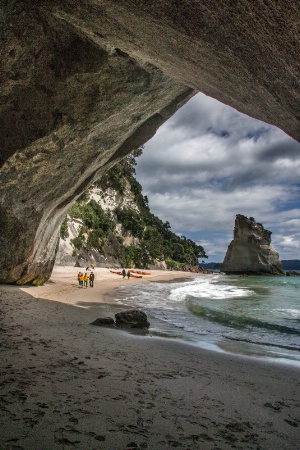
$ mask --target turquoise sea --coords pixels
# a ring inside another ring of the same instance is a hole
[[[125,286],[114,291],[114,299],[120,304],[141,309],[147,314],[151,325],[149,332],[152,336],[181,339],[200,346],[213,350],[266,359],[274,359],[286,363],[300,365],[300,277],[285,277],[227,276],[223,274],[213,274],[175,282],[149,283],[149,284]]]

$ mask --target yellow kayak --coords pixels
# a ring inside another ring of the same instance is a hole
[[[151,274],[150,272],[140,271],[139,271],[132,269],[131,268],[130,272],[139,274],[144,275],[151,275]]]

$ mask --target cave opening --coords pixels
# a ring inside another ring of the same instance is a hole
[[[300,193],[298,179],[300,164],[300,144],[276,127],[250,117],[199,92],[157,131],[156,135],[146,144],[142,156],[137,159],[137,178],[149,200],[151,208],[161,219],[170,221],[173,230],[198,242],[205,248],[211,262],[222,262],[228,245],[231,239],[235,215],[240,213],[255,218],[273,232],[272,240],[282,259],[297,259],[299,255],[300,235],[299,231],[300,219]]]

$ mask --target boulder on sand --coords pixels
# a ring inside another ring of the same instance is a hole
[[[129,328],[147,328],[151,325],[150,324],[147,319],[147,315],[143,312],[139,310],[127,310],[129,311],[122,312],[115,314],[116,324],[118,326]]]
[[[113,318],[111,317],[106,317],[102,318],[98,318],[90,324],[93,325],[97,326],[108,325],[114,325],[115,323]]]

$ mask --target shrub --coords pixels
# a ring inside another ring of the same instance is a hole
[[[68,219],[66,216],[61,225],[60,232],[60,237],[64,240],[66,240],[69,236],[68,223]]]
[[[140,258],[141,250],[138,248],[134,246],[129,246],[125,248],[125,257],[123,261],[123,267],[128,267],[139,266],[140,264]]]
[[[80,250],[82,248],[85,241],[85,240],[84,236],[80,235],[78,235],[78,236],[74,238],[70,241],[75,248],[75,249]]]
[[[132,235],[136,237],[141,238],[143,234],[144,226],[144,224],[139,214],[135,211],[131,209],[127,208],[122,208],[119,207],[115,208],[115,213],[118,220],[123,226],[125,229],[131,231]]]
[[[93,248],[99,251],[102,251],[104,242],[103,241],[103,232],[100,230],[91,230],[88,234],[87,243],[87,247],[91,249],[92,248]]]
[[[169,257],[166,261],[167,268],[181,267],[184,266],[184,263],[179,262],[174,260],[170,258]]]

